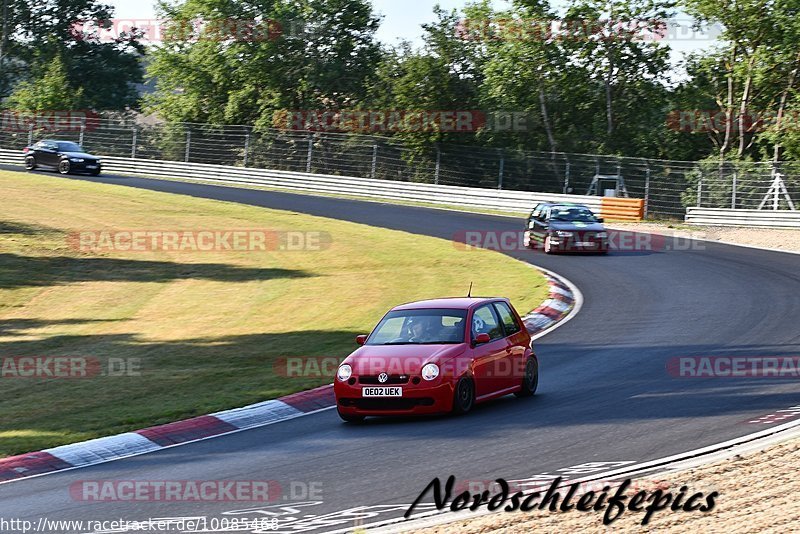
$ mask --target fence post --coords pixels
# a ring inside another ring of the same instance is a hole
[[[734,169],[732,179],[732,190],[731,205],[731,209],[736,209],[737,193],[738,170]]]
[[[33,143],[33,122],[31,122],[30,126],[29,124],[28,139],[28,146],[32,145]]]
[[[564,194],[568,194],[569,189],[570,177],[571,165],[569,161],[567,159],[565,167],[565,179],[563,191]]]
[[[503,182],[504,170],[505,161],[504,152],[500,151],[499,173],[498,182],[498,190],[502,190],[503,186]]]
[[[375,179],[376,175],[377,159],[378,149],[378,145],[376,141],[373,146],[373,151],[371,169],[371,179]]]
[[[313,150],[313,135],[309,134],[308,139],[307,161],[306,162],[306,173],[311,173],[312,162]]]
[[[131,155],[131,159],[135,159],[136,157],[137,145],[137,138],[138,134],[137,130],[135,126],[131,127],[132,133],[132,138]]]
[[[80,131],[79,138],[79,142],[78,144],[82,146],[84,143],[84,139],[86,124],[86,118],[82,116],[81,121]]]
[[[244,155],[243,153],[243,166],[247,168],[249,151],[250,139],[250,131],[246,129],[245,132]]]
[[[185,157],[185,162],[189,162],[190,155],[191,137],[191,129],[187,127],[186,136]]]
[[[436,160],[434,180],[434,184],[437,185],[439,184],[440,171],[441,155],[441,150],[439,145],[437,143],[436,148]]]
[[[701,170],[700,172],[697,188],[697,207],[701,207],[702,194],[703,182],[703,174]]]
[[[651,173],[651,169],[648,160],[646,163],[645,194],[643,218],[647,219],[649,211],[649,197],[650,189]]]

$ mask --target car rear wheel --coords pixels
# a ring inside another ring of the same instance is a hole
[[[455,389],[453,407],[453,413],[458,415],[468,413],[474,405],[475,399],[475,393],[474,382],[470,377],[464,376],[458,382]]]
[[[360,423],[365,420],[365,416],[352,415],[348,414],[343,414],[337,407],[337,412],[340,418],[344,421],[350,423]]]
[[[34,156],[30,155],[25,158],[24,163],[25,168],[30,171],[35,170],[37,166]]]
[[[538,365],[536,359],[532,357],[527,361],[523,377],[521,390],[514,395],[521,398],[533,396],[538,388]]]
[[[58,167],[58,171],[59,173],[64,175],[69,174],[71,169],[70,162],[67,160],[63,160],[59,163]]]

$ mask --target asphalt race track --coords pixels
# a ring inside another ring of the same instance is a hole
[[[536,346],[542,369],[538,395],[529,401],[508,397],[478,408],[468,416],[407,420],[373,420],[358,426],[342,424],[333,409],[266,427],[101,465],[0,485],[0,516],[28,519],[143,520],[154,517],[214,516],[249,507],[240,503],[84,503],[70,499],[69,486],[78,480],[277,480],[284,488],[297,487],[294,501],[282,501],[261,514],[281,514],[281,532],[324,532],[351,527],[363,515],[364,524],[403,514],[377,505],[410,504],[433,477],[453,475],[462,480],[522,479],[596,461],[598,469],[609,469],[621,462],[640,462],[676,454],[759,431],[765,427],[747,421],[797,404],[797,379],[674,378],[665,370],[668,359],[681,356],[800,356],[800,256],[703,242],[698,250],[613,252],[608,256],[547,256],[537,251],[511,251],[512,256],[555,271],[577,284],[585,298],[583,310],[569,323],[539,341]],[[521,220],[432,209],[126,177],[104,176],[97,178],[74,178],[288,210],[449,239],[466,231],[522,231]],[[308,483],[321,491],[321,500],[302,494]],[[493,273],[474,273],[478,294],[481,279]],[[377,517],[351,510],[369,506]],[[320,296],[319,306],[338,306]]]

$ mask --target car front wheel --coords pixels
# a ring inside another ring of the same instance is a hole
[[[35,170],[37,166],[34,156],[30,155],[25,158],[24,163],[25,168],[30,171]]]
[[[453,411],[454,414],[465,414],[472,410],[475,400],[475,393],[474,382],[470,377],[464,376],[457,383],[454,394]]]
[[[526,231],[523,236],[523,244],[524,248],[529,249],[535,248],[529,231]]]
[[[552,246],[551,241],[551,235],[550,237],[549,235],[545,237],[544,244],[544,252],[547,254],[553,254],[556,252],[555,251]]]
[[[58,172],[61,174],[65,175],[70,173],[71,168],[70,163],[68,160],[62,160],[59,164],[58,168]]]

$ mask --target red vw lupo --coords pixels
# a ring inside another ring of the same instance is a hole
[[[531,339],[520,317],[506,298],[455,298],[423,301],[397,306],[387,313],[369,336],[357,336],[356,341],[362,346],[350,355],[339,367],[334,387],[338,413],[344,421],[359,422],[367,416],[380,416],[452,413],[467,413],[477,403],[513,393],[519,397],[533,396],[538,386],[538,361],[531,347]]]

